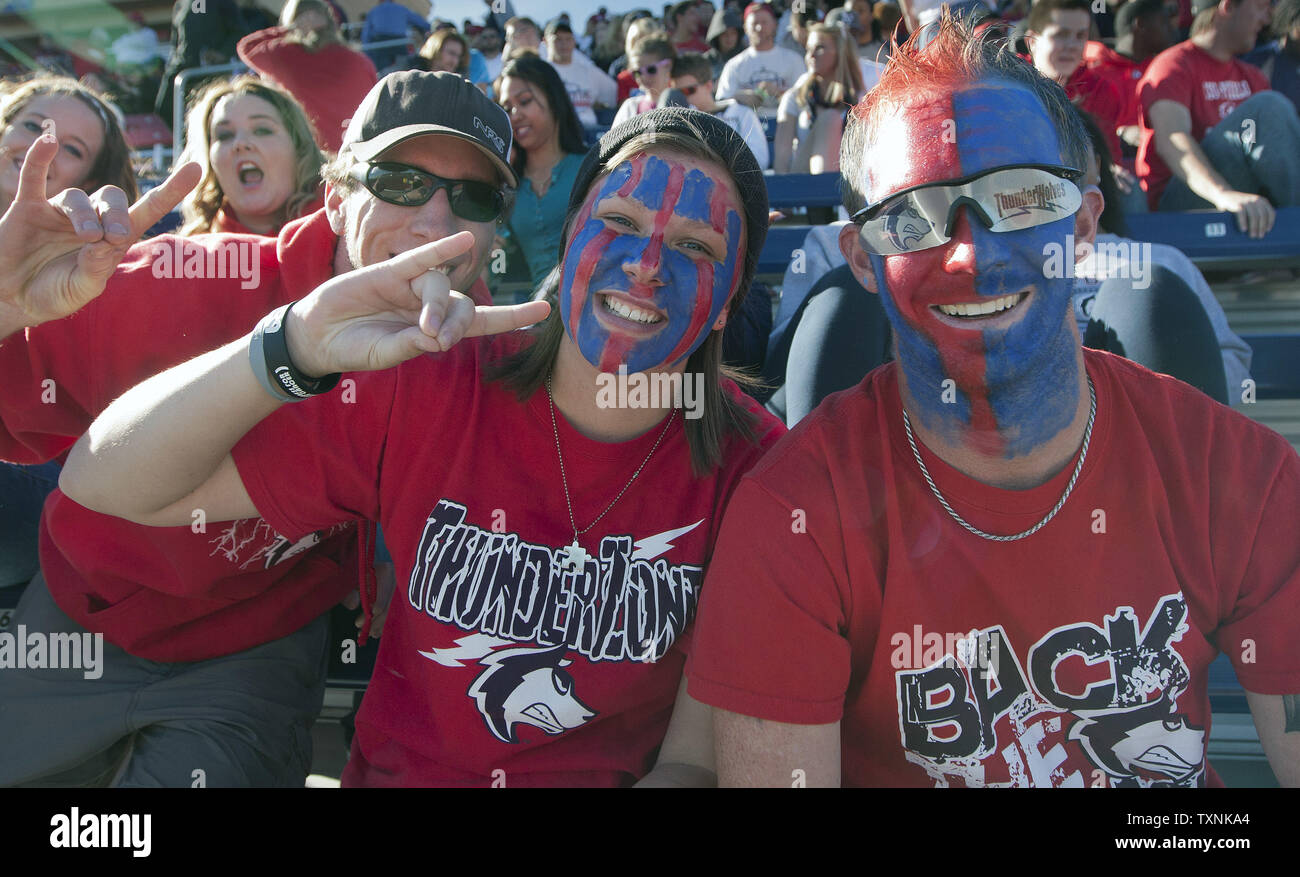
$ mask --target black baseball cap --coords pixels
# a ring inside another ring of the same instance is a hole
[[[450,72],[403,71],[390,74],[379,81],[364,98],[350,120],[340,151],[348,150],[361,161],[372,162],[384,151],[414,137],[431,134],[453,136],[471,143],[489,157],[510,188],[517,188],[518,180],[509,163],[512,131],[508,114],[465,78]]]

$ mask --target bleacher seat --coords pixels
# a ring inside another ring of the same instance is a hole
[[[837,172],[824,174],[769,174],[765,176],[770,208],[778,210],[796,208],[823,207],[835,207],[841,204],[840,176]]]
[[[1256,396],[1260,399],[1300,399],[1300,334],[1246,334],[1241,336],[1253,351],[1251,375],[1256,384]]]
[[[1300,265],[1300,207],[1279,208],[1274,228],[1264,238],[1254,239],[1239,231],[1234,217],[1227,213],[1199,212],[1134,214],[1126,217],[1129,227],[1129,237],[1137,240],[1163,243],[1177,247],[1202,269],[1246,270]]]

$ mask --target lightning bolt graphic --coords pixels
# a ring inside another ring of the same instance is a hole
[[[455,648],[434,649],[432,652],[420,651],[419,654],[446,667],[464,667],[463,663],[456,659],[475,660],[489,654],[495,648],[513,641],[479,633],[471,635],[455,640]]]
[[[675,546],[671,541],[699,526],[704,521],[701,520],[682,528],[667,531],[638,540],[634,545],[632,559],[639,559],[650,560],[666,552]]]

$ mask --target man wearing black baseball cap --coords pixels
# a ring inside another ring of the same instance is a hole
[[[1270,21],[1270,0],[1192,0],[1194,17],[1191,38],[1155,56],[1138,86],[1142,132],[1136,168],[1152,210],[1217,209],[1235,214],[1240,230],[1258,239],[1273,227],[1276,206],[1300,205],[1300,119],[1287,98],[1270,90],[1268,81],[1257,68],[1236,58],[1253,48],[1257,35]]]
[[[112,399],[153,374],[241,336],[269,311],[295,302],[338,274],[375,266],[414,248],[469,230],[474,244],[427,275],[426,284],[439,284],[448,322],[490,301],[479,277],[499,222],[507,216],[516,180],[507,162],[512,138],[508,116],[470,83],[450,73],[402,72],[379,81],[353,115],[337,159],[325,168],[325,208],[286,226],[277,239],[244,235],[160,236],[127,248],[198,181],[197,167],[186,166],[128,213],[124,194],[108,187],[92,196],[72,189],[46,201],[45,171],[58,148],[51,137],[40,138],[25,161],[20,194],[0,225],[0,276],[30,278],[23,289],[0,289],[0,457],[34,463],[62,453]],[[341,646],[329,638],[328,610],[359,589],[366,616],[362,640],[385,608],[369,569],[371,539],[363,527],[359,559],[355,526],[331,527],[298,541],[285,540],[260,518],[207,528],[206,516],[219,510],[199,509],[190,528],[141,527],[91,512],[56,491],[44,508],[41,573],[28,587],[13,617],[30,642],[55,636],[87,643],[77,667],[12,668],[0,674],[0,784],[301,786],[311,764],[310,728],[322,703],[327,657]],[[223,247],[252,248],[261,270],[251,289],[228,274],[158,278],[154,264],[224,265]],[[312,383],[283,361],[283,393]],[[310,454],[286,447],[286,465],[301,465],[310,479]],[[50,379],[59,389],[49,404],[35,404]],[[92,649],[93,633],[103,633],[102,652]]]

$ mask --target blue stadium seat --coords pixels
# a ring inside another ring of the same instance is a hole
[[[1300,399],[1300,334],[1249,334],[1240,336],[1251,346],[1253,353],[1251,374],[1256,383],[1256,397],[1260,399]]]
[[[1264,238],[1252,239],[1238,230],[1235,218],[1231,214],[1203,212],[1133,214],[1126,217],[1131,237],[1138,240],[1163,243],[1177,247],[1202,269],[1244,270],[1300,264],[1300,206],[1278,209],[1274,228]]]
[[[146,232],[144,237],[147,238],[176,231],[181,225],[181,213],[177,210],[173,210],[168,213]]]
[[[841,205],[840,176],[837,172],[825,174],[773,174],[765,176],[767,187],[770,207],[777,210],[795,208],[820,207],[833,207]]]

